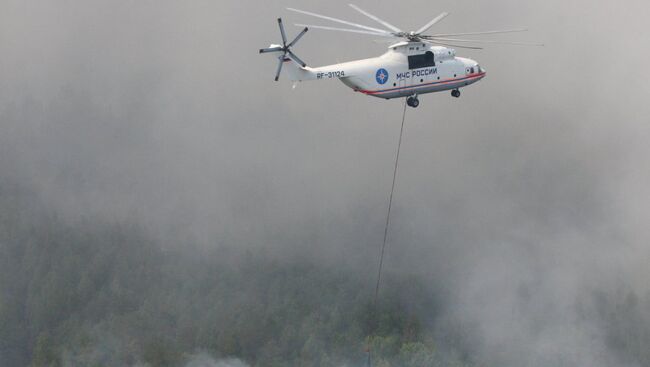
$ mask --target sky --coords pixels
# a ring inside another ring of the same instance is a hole
[[[326,24],[284,9],[294,7],[375,26],[342,2],[299,1],[24,1],[2,0],[0,9],[0,167],[3,177],[30,187],[42,200],[72,223],[89,217],[139,221],[164,242],[195,241],[207,246],[225,243],[268,249],[273,256],[309,256],[340,266],[352,266],[380,249],[403,101],[374,99],[354,92],[338,81],[305,82],[292,89],[289,80],[272,81],[277,62],[257,50],[280,40],[275,18],[282,17],[291,35],[300,31],[293,23]],[[448,295],[442,323],[471,325],[479,354],[490,364],[543,366],[553,364],[607,366],[619,357],[609,352],[593,305],[579,303],[595,291],[628,290],[649,298],[650,218],[650,103],[650,71],[646,19],[650,6],[646,1],[607,2],[579,1],[380,1],[355,3],[403,29],[417,29],[444,10],[452,14],[433,29],[444,33],[527,27],[528,33],[491,37],[495,39],[543,42],[545,48],[490,45],[484,50],[457,50],[458,55],[477,60],[489,73],[484,80],[464,90],[460,100],[443,93],[421,96],[419,109],[408,108],[385,265],[388,273],[414,274]],[[311,67],[381,55],[387,47],[366,36],[311,30],[293,50]]]

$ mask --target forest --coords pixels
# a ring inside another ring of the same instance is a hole
[[[235,243],[207,249],[185,244],[183,248],[162,248],[137,225],[86,220],[73,225],[67,224],[20,188],[3,185],[0,196],[0,366],[183,366],[198,352],[217,358],[237,358],[252,366],[323,366],[364,365],[368,343],[372,349],[373,364],[377,366],[472,365],[470,356],[451,350],[441,351],[430,328],[431,312],[437,308],[435,299],[416,279],[388,280],[377,313],[373,308],[369,283],[357,274],[324,267],[313,261],[271,261],[262,253],[238,249]]]
[[[373,366],[483,366],[475,349],[472,325],[441,323],[437,319],[444,302],[417,279],[393,275],[387,278],[377,310],[373,308],[368,276],[327,266],[308,260],[278,260],[262,251],[241,250],[234,244],[221,244],[206,248],[189,243],[166,249],[147,235],[147,231],[137,225],[88,219],[70,225],[42,206],[36,197],[19,186],[4,183],[0,189],[0,366],[190,366],[207,365],[200,362],[192,363],[196,356],[208,356],[210,361],[235,359],[248,366],[364,366],[370,345]],[[640,297],[633,292],[614,294],[596,291],[592,295],[607,334],[608,346],[631,365],[650,366],[650,321],[645,316],[650,308],[650,297]]]

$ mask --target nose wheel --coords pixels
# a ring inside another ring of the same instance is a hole
[[[459,98],[461,94],[460,91],[461,90],[455,89],[451,91],[451,95],[456,98]]]
[[[419,101],[417,97],[418,96],[410,96],[412,97],[408,97],[406,101],[407,105],[411,107],[416,108],[419,106]]]

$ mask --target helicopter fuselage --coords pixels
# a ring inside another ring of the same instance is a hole
[[[387,99],[414,96],[441,91],[452,90],[459,94],[458,89],[472,84],[485,77],[486,71],[475,61],[467,58],[457,57],[453,49],[440,46],[433,46],[420,42],[401,42],[389,47],[388,52],[378,57],[313,68],[308,66],[302,67],[289,58],[285,59],[285,64],[292,64],[286,69],[291,80],[296,81],[339,79],[347,86],[358,92],[371,96]]]

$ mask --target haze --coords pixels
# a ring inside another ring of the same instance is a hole
[[[284,10],[290,6],[373,25],[342,2],[128,1],[1,1],[0,6],[0,183],[3,187],[3,212],[11,213],[17,190],[38,204],[21,221],[40,228],[39,213],[53,213],[61,224],[78,230],[96,222],[138,226],[156,247],[182,254],[224,247],[254,253],[288,267],[309,263],[358,280],[360,298],[371,295],[381,241],[403,100],[384,101],[355,93],[337,81],[301,83],[294,90],[286,79],[274,83],[275,60],[256,51],[280,40],[275,19],[281,15],[293,35],[292,23],[325,23]],[[478,60],[488,73],[486,79],[464,90],[460,100],[443,93],[422,96],[418,110],[408,109],[386,257],[386,283],[407,278],[424,287],[400,301],[417,309],[420,298],[435,297],[437,308],[416,312],[442,352],[451,344],[469,366],[650,366],[650,225],[650,103],[647,21],[650,3],[638,0],[624,2],[499,0],[486,2],[379,1],[356,4],[402,28],[416,29],[444,10],[452,14],[434,29],[446,33],[527,26],[529,33],[501,36],[497,39],[543,42],[545,47],[490,46],[481,51],[457,50],[459,55]],[[311,30],[293,51],[311,66],[374,56],[386,49],[369,37]],[[227,359],[209,363],[271,365],[269,361],[217,350],[182,350],[192,358]],[[0,340],[0,364],[33,363],[31,349],[17,351],[6,333]],[[0,246],[23,246],[27,237],[3,237]],[[6,264],[25,260],[7,250],[2,253]],[[9,288],[0,288],[0,307],[12,298]],[[36,329],[26,345],[36,346]],[[335,363],[359,365],[362,359]],[[131,363],[143,362],[136,354]]]

